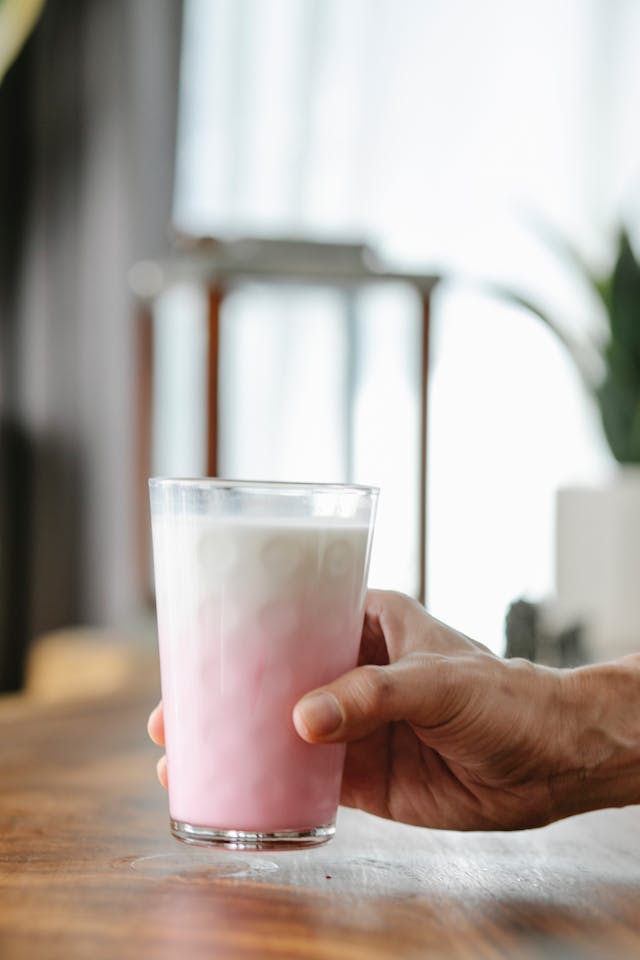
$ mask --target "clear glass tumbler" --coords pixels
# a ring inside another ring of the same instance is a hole
[[[170,826],[174,836],[187,842],[247,849],[271,849],[322,843],[334,834],[344,758],[343,745],[309,745],[300,738],[292,723],[292,710],[300,696],[351,669],[357,662],[377,494],[375,487],[156,478],[150,480],[154,567],[169,786]]]

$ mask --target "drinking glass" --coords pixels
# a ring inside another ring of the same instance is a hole
[[[154,568],[169,788],[170,828],[175,837],[187,842],[247,849],[274,849],[323,843],[333,836],[344,760],[345,745],[309,745],[297,734],[292,721],[293,706],[301,696],[356,666],[362,626],[365,592],[378,490],[374,487],[156,478],[150,480]]]

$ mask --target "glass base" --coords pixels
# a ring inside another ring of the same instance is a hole
[[[221,829],[193,825],[170,818],[170,827],[172,835],[182,842],[209,847],[223,847],[236,850],[294,850],[323,844],[331,840],[335,832],[335,823],[324,824],[319,826],[300,830],[287,830],[272,832],[259,832],[239,830]]]

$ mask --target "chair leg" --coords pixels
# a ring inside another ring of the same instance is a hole
[[[420,559],[419,601],[424,604],[426,600],[427,568],[427,478],[428,426],[428,387],[429,365],[430,329],[430,292],[422,292],[422,328],[421,375],[420,440],[420,507],[419,511],[420,525],[420,537],[419,541]]]
[[[151,472],[153,364],[153,324],[152,307],[145,303],[139,306],[137,317],[137,438],[137,480],[138,500],[137,505],[136,560],[139,595],[149,602],[151,596],[150,583],[150,530],[148,488],[147,482]]]
[[[219,357],[220,335],[220,314],[225,292],[222,287],[217,285],[209,288],[208,295],[208,406],[207,437],[207,476],[214,477],[218,476],[219,462]]]

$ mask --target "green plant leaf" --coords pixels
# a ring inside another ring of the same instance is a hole
[[[612,287],[612,275],[608,275],[598,279],[594,278],[592,279],[601,300],[604,305],[610,322]]]
[[[636,379],[640,382],[640,266],[636,259],[627,233],[623,230],[620,235],[618,256],[611,280],[611,289],[610,318],[612,339],[626,355],[629,368],[634,371]]]
[[[527,221],[548,248],[554,251],[563,260],[572,264],[583,277],[604,306],[609,312],[609,293],[610,277],[600,278],[594,273],[580,252],[556,226],[538,213],[528,215]]]
[[[579,374],[587,390],[592,393],[598,388],[594,378],[594,374],[585,358],[583,348],[557,324],[536,304],[526,297],[498,284],[487,284],[482,287],[485,292],[505,301],[523,308],[538,318],[555,336],[559,340],[570,355]]]
[[[628,462],[636,464],[640,464],[640,402],[638,402],[636,406],[635,414],[633,418],[631,429],[629,450],[630,454],[630,459]]]
[[[604,381],[596,392],[602,422],[606,437],[614,457],[621,463],[640,463],[640,381],[628,354],[619,343],[612,341],[607,351],[607,373]]]
[[[553,228],[538,219],[534,225],[549,245],[574,265],[590,284],[605,308],[609,327],[608,342],[604,348],[589,340],[582,343],[574,339],[532,300],[500,285],[485,285],[486,292],[526,309],[544,323],[568,351],[588,391],[596,397],[604,432],[614,457],[621,463],[640,464],[640,267],[626,230],[622,229],[619,235],[617,256],[611,274],[601,277],[595,276],[572,245]],[[604,363],[604,378],[600,366]]]

